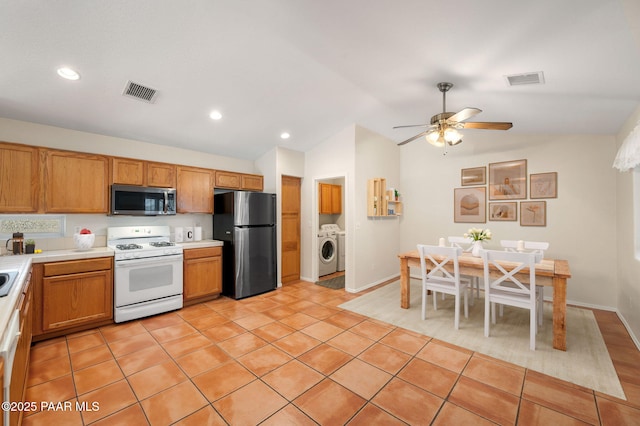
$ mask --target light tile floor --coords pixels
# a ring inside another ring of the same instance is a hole
[[[336,308],[343,302],[359,296],[300,281],[264,295],[238,301],[222,298],[174,312],[37,343],[32,348],[26,401],[72,402],[73,409],[29,412],[24,418],[23,425],[224,425],[312,425],[491,424],[552,424],[556,425],[593,424],[613,425],[640,424],[640,354],[615,313],[594,311],[629,401],[624,401],[378,321]],[[78,403],[93,410],[75,410]]]

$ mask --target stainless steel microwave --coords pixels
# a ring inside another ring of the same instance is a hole
[[[144,216],[167,215],[176,215],[176,189],[172,188],[163,188],[147,187],[124,185],[111,185],[111,215],[137,215]]]

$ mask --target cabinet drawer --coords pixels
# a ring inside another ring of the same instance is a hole
[[[98,258],[73,261],[67,261],[51,263],[44,263],[44,276],[46,277],[79,273],[112,269],[112,258],[108,257],[109,258]]]
[[[192,259],[207,257],[221,256],[222,251],[222,247],[206,247],[204,248],[200,248],[188,249],[184,250],[183,255],[185,260]]]

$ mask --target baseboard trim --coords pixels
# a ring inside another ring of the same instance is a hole
[[[356,288],[358,289],[347,288],[345,285],[345,291],[349,292],[350,293],[358,293],[360,292],[379,285],[382,284],[389,283],[397,280],[401,277],[398,275],[392,275],[388,277],[366,285],[367,286]]]
[[[615,312],[625,327],[636,347],[640,350],[640,341],[634,334],[629,324],[624,317],[622,313],[617,310]]]

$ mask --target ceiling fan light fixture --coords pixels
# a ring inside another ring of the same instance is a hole
[[[454,145],[458,144],[462,142],[462,134],[459,132],[454,128],[449,127],[444,130],[444,138],[446,142],[450,145]]]
[[[436,129],[429,131],[425,137],[428,142],[433,145],[437,147],[441,147],[444,146],[444,139],[441,134],[441,132]]]

